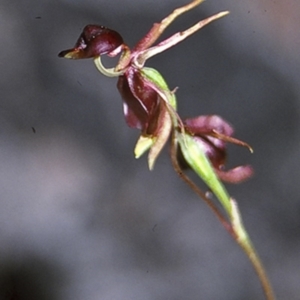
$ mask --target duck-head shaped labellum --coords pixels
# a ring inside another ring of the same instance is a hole
[[[119,47],[123,44],[123,40],[120,34],[113,30],[107,28],[103,26],[95,25],[87,25],[84,29],[77,41],[74,48],[66,50],[60,52],[58,56],[61,57],[73,59],[78,59],[91,58],[99,56],[103,54],[108,54],[113,51]]]

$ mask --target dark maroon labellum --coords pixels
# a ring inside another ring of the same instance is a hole
[[[123,44],[123,40],[120,34],[113,30],[107,28],[103,26],[95,25],[87,25],[84,29],[77,41],[74,48],[72,49],[65,50],[59,53],[58,57],[63,57],[75,59],[91,58],[96,57],[100,55],[106,54],[111,52]]]

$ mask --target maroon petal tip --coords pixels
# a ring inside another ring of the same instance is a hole
[[[250,165],[246,165],[244,166],[239,166],[235,168],[231,169],[227,171],[219,170],[216,169],[216,172],[221,180],[225,182],[236,184],[240,183],[248,179],[252,176],[254,172],[252,167]]]
[[[66,58],[71,59],[78,59],[85,58],[84,56],[83,58],[82,51],[80,49],[72,48],[74,49],[70,49],[62,51],[58,54],[58,57]]]

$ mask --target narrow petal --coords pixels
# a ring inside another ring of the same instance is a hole
[[[184,122],[187,131],[188,131],[192,134],[197,136],[201,136],[206,138],[217,147],[221,149],[225,149],[225,142],[233,143],[237,145],[247,147],[252,154],[253,150],[250,145],[238,139],[232,137],[234,131],[232,126],[226,121],[217,115],[208,115],[206,116],[199,116],[195,118],[186,119]]]
[[[214,130],[210,135],[216,139],[218,139],[220,141],[228,142],[241,146],[247,147],[252,154],[253,152],[253,148],[247,143],[235,138],[219,133],[218,132]]]
[[[152,170],[154,166],[154,164],[157,158],[167,141],[170,135],[172,127],[172,123],[171,116],[168,110],[164,101],[161,101],[160,104],[161,107],[158,119],[157,129],[154,135],[155,139],[156,138],[154,143],[150,150],[148,158],[149,169]]]
[[[223,11],[207,18],[197,23],[193,26],[184,31],[176,33],[169,38],[163,41],[157,45],[150,48],[147,47],[145,50],[139,52],[135,58],[135,62],[137,66],[141,67],[145,65],[146,60],[174,46],[188,37],[209,23],[226,15],[230,12],[227,11]],[[154,24],[153,29],[155,34],[160,31],[156,26],[160,24]],[[148,40],[152,40],[151,36],[148,36],[146,42],[147,46],[153,43],[148,43]],[[138,44],[138,49],[144,48],[144,44],[140,48]]]
[[[151,29],[137,44],[134,49],[134,51],[140,51],[149,48],[160,36],[164,31],[177,17],[186,12],[192,9],[196,6],[200,4],[204,0],[195,0],[190,3],[176,9],[159,23],[155,23]]]

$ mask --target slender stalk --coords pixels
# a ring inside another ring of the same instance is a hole
[[[102,63],[101,58],[101,56],[98,56],[94,58],[94,63],[99,72],[100,72],[104,75],[108,77],[117,77],[123,75],[124,71],[115,71],[115,68],[105,68]]]
[[[273,291],[269,280],[264,267],[248,235],[246,230],[243,225],[241,215],[239,211],[238,206],[234,199],[230,198],[230,205],[231,207],[229,215],[230,221],[227,220],[216,206],[194,182],[184,173],[179,165],[177,158],[177,142],[175,132],[173,132],[171,148],[171,160],[174,168],[183,181],[185,181],[199,197],[203,199],[219,220],[232,237],[241,248],[249,259],[258,277],[263,289],[265,296],[266,300],[275,300],[275,296]]]
[[[247,243],[239,240],[237,240],[237,242],[244,251],[248,257],[251,262],[260,281],[266,298],[268,300],[274,300],[276,299],[270,282],[264,267],[259,257],[252,244]]]
[[[232,213],[231,220],[232,227],[234,232],[236,236],[235,240],[243,250],[248,257],[254,268],[261,283],[265,296],[267,300],[275,300],[275,296],[271,285],[267,275],[264,267],[250,239],[244,227],[239,210],[237,204],[235,200],[231,198]]]

